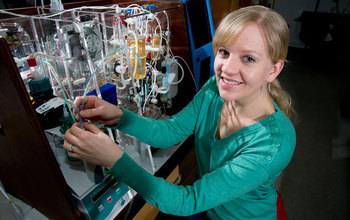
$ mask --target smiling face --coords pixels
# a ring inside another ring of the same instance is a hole
[[[220,95],[225,101],[234,101],[243,103],[252,102],[262,97],[268,97],[267,87],[267,83],[272,81],[276,78],[283,66],[283,61],[278,61],[277,63],[273,63],[269,55],[263,35],[259,26],[255,23],[248,23],[242,30],[233,42],[228,45],[223,45],[219,46],[216,55],[214,65],[215,72]]]

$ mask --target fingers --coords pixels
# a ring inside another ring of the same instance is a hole
[[[80,123],[76,123],[72,125],[72,126],[69,130],[70,134],[72,134],[78,141],[83,139],[84,141],[84,137],[88,136],[86,134],[87,131],[85,131],[81,128],[81,124]]]
[[[84,123],[83,126],[85,130],[86,128],[85,132],[84,130],[80,128],[80,124],[79,123],[75,123],[68,131],[67,138],[70,138],[73,142],[69,142],[75,144],[73,143],[79,144],[75,142],[77,140],[79,143],[79,140],[84,140],[91,134],[89,133],[97,134],[101,132],[101,130],[93,124]],[[67,140],[71,141],[69,139]]]
[[[75,123],[71,128],[66,131],[65,138],[63,146],[63,148],[67,151],[68,155],[69,156],[74,158],[81,159],[82,149],[80,148],[83,143],[83,141],[87,135],[85,134],[89,131],[85,131],[83,130],[79,127],[80,125],[79,123]]]
[[[78,108],[82,103],[83,97],[81,96],[77,97],[76,98],[74,101],[75,104]]]
[[[83,97],[77,97],[75,101],[75,105],[77,106],[80,116],[84,119],[91,119],[95,117],[99,117],[100,115],[99,104],[102,100],[96,96],[86,96],[85,99],[85,101]],[[75,117],[79,119],[78,117],[78,113],[75,111],[74,110],[75,116]],[[84,104],[83,102],[84,100]]]
[[[71,157],[78,159],[81,159],[80,155],[80,151],[79,147],[76,146],[69,143],[70,142],[65,141],[65,142],[63,146],[63,147],[67,152],[68,156]]]
[[[66,133],[65,140],[64,139],[63,150],[64,148],[67,152],[69,157],[78,158],[76,159],[81,159],[80,156],[79,151],[81,150],[77,147],[78,146],[73,144],[68,140],[73,140],[74,137],[71,137],[71,135],[68,130]]]
[[[65,141],[63,147],[65,150],[69,150],[71,145],[77,146],[79,143],[80,142],[78,137],[74,134],[72,132],[72,128],[66,131],[65,137]],[[71,126],[73,127],[76,125]]]
[[[74,103],[77,108],[78,109],[74,108],[73,109],[74,118],[78,121],[80,120],[80,118],[78,112],[78,111],[80,112],[82,102],[83,98],[84,97],[76,97],[75,101],[74,102]]]
[[[91,163],[96,164],[102,165],[109,168],[121,157],[122,153],[121,149],[117,147],[114,141],[112,140],[97,127],[93,124],[83,124],[83,129],[79,127],[81,124],[77,123],[67,130],[63,147],[67,152],[69,157],[71,157],[87,161]]]
[[[95,117],[99,115],[99,110],[94,108],[95,109],[88,109],[80,111],[80,114],[82,118],[90,119],[91,118]]]
[[[85,123],[87,124],[83,124],[84,128],[88,131],[92,133],[97,134],[100,132],[101,132],[101,130],[93,124],[89,124]]]
[[[80,111],[81,109],[81,105],[84,104],[83,108],[84,109],[94,108],[95,106],[96,99],[98,99],[98,97],[96,96],[85,96],[85,101],[83,96],[79,96],[78,98],[77,96],[74,102],[76,106],[77,106]],[[84,103],[83,102],[84,100]]]
[[[74,152],[71,152],[67,151],[69,157],[75,158],[78,159],[82,159],[78,153],[75,153],[76,149],[77,148],[74,148]]]

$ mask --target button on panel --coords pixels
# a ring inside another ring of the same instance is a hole
[[[109,204],[112,200],[112,197],[110,195],[107,199],[107,200]]]
[[[116,192],[117,195],[121,193],[121,191],[119,187],[118,189],[117,187]]]

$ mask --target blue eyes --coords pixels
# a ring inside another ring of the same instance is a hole
[[[245,54],[242,58],[242,61],[246,63],[251,63],[255,62],[255,59],[250,56],[246,55]],[[227,50],[223,49],[219,49],[218,52],[218,54],[225,58],[229,57],[230,55],[230,54]]]
[[[220,52],[218,53],[224,56],[229,56],[229,54],[226,50],[222,49],[221,49],[217,52]]]
[[[248,56],[246,56],[242,59],[244,59],[244,61],[250,63],[256,61],[254,59]]]

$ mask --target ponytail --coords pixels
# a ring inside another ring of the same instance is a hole
[[[283,89],[280,83],[276,78],[275,80],[270,83],[270,89],[269,93],[272,98],[276,103],[278,106],[284,113],[288,118],[292,118],[293,114],[294,114],[294,110],[292,107],[292,101],[291,97],[289,93]]]

